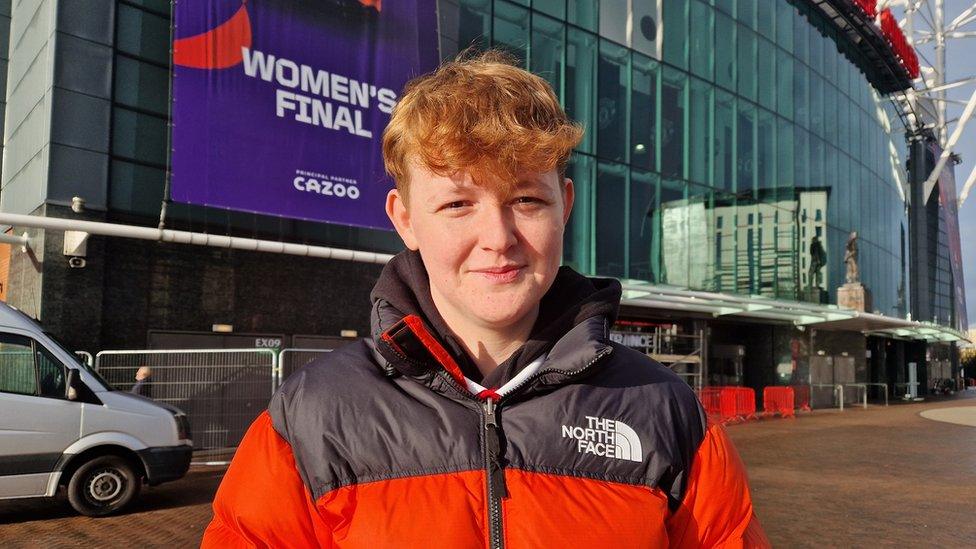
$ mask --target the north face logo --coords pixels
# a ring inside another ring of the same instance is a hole
[[[562,425],[562,437],[576,440],[578,452],[619,459],[641,462],[643,458],[641,441],[635,431],[627,425],[619,421],[590,416],[586,416],[587,427]]]

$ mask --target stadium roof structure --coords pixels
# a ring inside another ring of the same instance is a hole
[[[868,80],[881,94],[885,95],[905,90],[912,87],[914,77],[911,73],[913,69],[901,58],[892,40],[887,36],[878,23],[874,13],[869,13],[864,6],[872,2],[858,2],[850,0],[808,0],[809,4],[824,15],[840,33],[860,54],[860,59],[855,60],[860,68],[864,71]],[[914,66],[917,71],[917,59]],[[869,10],[874,11],[873,5]]]

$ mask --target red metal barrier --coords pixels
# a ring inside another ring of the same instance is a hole
[[[707,414],[717,421],[724,424],[735,421],[742,421],[758,417],[756,412],[755,393],[754,389],[743,387],[725,386],[721,387],[706,387],[701,390],[699,397]]]
[[[701,389],[699,396],[700,400],[707,415],[712,416],[721,416],[720,397],[720,388],[714,387],[705,387]]]
[[[791,386],[794,392],[795,409],[808,412],[811,411],[811,386],[806,384],[802,385],[795,385]]]
[[[792,387],[774,386],[764,388],[763,394],[764,414],[777,414],[784,418],[788,417],[792,418],[795,417],[795,395]]]

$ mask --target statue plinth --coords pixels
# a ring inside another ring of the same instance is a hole
[[[873,309],[871,301],[871,295],[869,290],[859,282],[847,283],[838,288],[837,292],[838,304],[840,307],[852,309],[862,312],[869,312]]]
[[[801,299],[806,302],[821,304],[827,304],[829,300],[829,293],[819,286],[817,287],[807,287],[802,293]]]

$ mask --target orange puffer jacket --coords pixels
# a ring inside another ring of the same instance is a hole
[[[204,536],[203,547],[322,547],[376,549],[380,547],[522,548],[565,547],[762,547],[769,546],[754,514],[743,465],[721,426],[709,425],[693,391],[676,374],[640,353],[609,341],[607,316],[598,314],[584,318],[499,388],[487,389],[465,377],[440,336],[419,315],[401,313],[380,300],[374,304],[374,338],[349,345],[291,375],[247,433],[216,495],[213,520]]]

